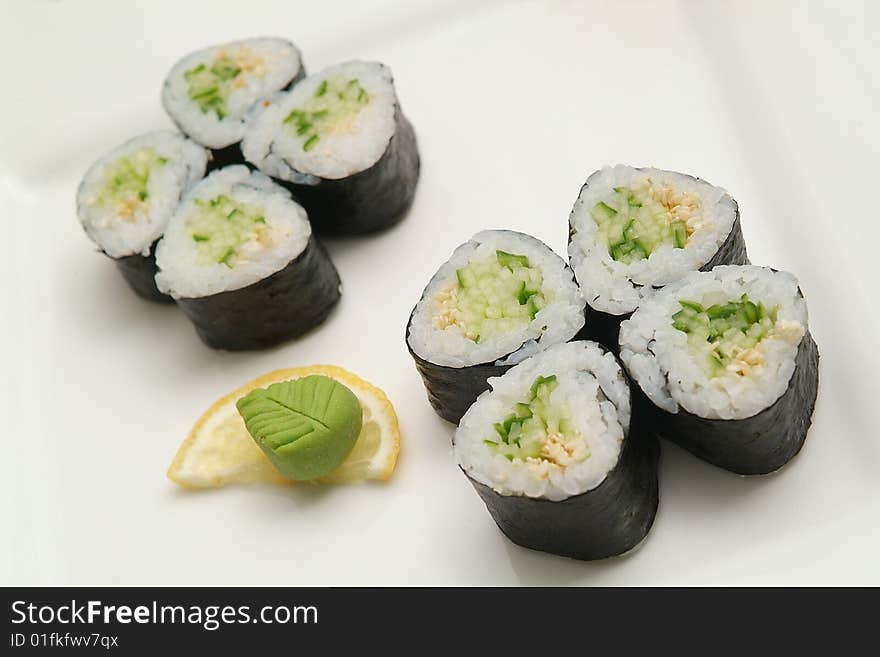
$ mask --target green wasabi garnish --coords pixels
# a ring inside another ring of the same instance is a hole
[[[329,474],[341,465],[354,447],[362,427],[362,408],[357,398],[351,390],[334,379],[321,375],[311,375],[300,379],[272,384],[267,389],[255,389],[236,403],[248,431],[258,445],[283,475],[293,480],[309,480]]]
[[[336,126],[352,119],[370,100],[369,94],[360,84],[359,79],[329,78],[322,81],[312,97],[303,106],[293,109],[284,120],[284,124],[288,126],[295,135],[303,139],[303,150],[309,152],[319,141],[322,133],[325,134]]]

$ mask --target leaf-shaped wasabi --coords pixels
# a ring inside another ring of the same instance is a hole
[[[255,389],[237,402],[236,407],[243,418],[248,432],[282,474],[291,479],[308,480],[329,474],[341,465],[355,445],[362,426],[362,408],[357,398],[351,390],[334,379],[323,375],[311,375],[299,379],[272,384],[267,388]]]

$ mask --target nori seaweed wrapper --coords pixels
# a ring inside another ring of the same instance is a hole
[[[679,405],[678,413],[670,413],[655,406],[635,384],[634,412],[650,419],[657,435],[676,443],[700,458],[719,467],[743,475],[768,474],[781,468],[799,452],[804,443],[810,426],[818,390],[818,347],[808,331],[799,344],[795,360],[795,368],[785,393],[770,406],[749,418],[739,419],[707,419],[688,412]]]
[[[386,229],[402,220],[413,201],[420,172],[420,160],[415,132],[397,103],[395,107],[395,130],[383,154],[378,161],[368,168],[351,176],[339,179],[327,179],[311,176],[317,184],[302,184],[274,178],[277,182],[289,189],[297,201],[307,210],[310,221],[315,231],[322,234],[343,235],[361,234]]]
[[[585,324],[575,339],[580,340],[589,340],[597,342],[612,351],[615,355],[619,355],[619,336],[620,324],[631,316],[632,312],[621,315],[616,315],[596,310],[587,303],[585,309]]]
[[[660,449],[656,438],[648,432],[636,429],[634,414],[630,429],[624,440],[618,462],[598,487],[586,492],[557,502],[517,495],[502,495],[464,473],[483,501],[500,530],[513,542],[523,547],[582,560],[595,560],[624,554],[639,545],[647,535],[653,523],[659,504],[658,470]]]
[[[591,304],[592,299],[586,298],[585,325],[577,339],[595,341],[612,350],[615,355],[619,354],[619,332],[620,324],[631,316],[633,311],[619,315],[594,309]],[[735,217],[728,236],[713,256],[699,271],[708,271],[719,265],[745,265],[750,264],[741,227],[739,205],[731,196],[735,210]],[[575,230],[570,218],[569,227],[569,261],[570,263],[571,243]],[[687,174],[679,174],[697,181],[703,180]]]
[[[410,316],[405,335],[407,347],[423,380],[429,402],[439,416],[452,423],[457,425],[464,414],[482,392],[489,389],[488,378],[502,375],[514,365],[496,365],[492,362],[458,368],[435,364],[420,357],[410,347],[408,338],[415,308]]]
[[[250,168],[254,168],[246,162],[241,151],[241,142],[237,142],[228,146],[217,149],[210,149],[210,156],[206,172],[206,175],[213,171],[230,165],[241,164],[248,166]]]
[[[268,277],[243,288],[197,298],[180,298],[175,300],[192,321],[201,339],[211,347],[230,350],[263,349],[301,335],[323,322],[334,308],[341,296],[339,275],[323,246],[312,236],[303,252],[282,269]]]
[[[155,254],[157,240],[151,245],[148,257],[137,254],[113,258],[117,268],[129,286],[139,297],[154,302],[171,303],[175,300],[158,290],[155,280],[157,269]]]

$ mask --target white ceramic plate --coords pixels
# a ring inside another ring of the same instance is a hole
[[[443,0],[362,2],[154,2],[33,2],[10,4],[0,27],[3,97],[0,113],[0,198],[5,236],[0,266],[3,422],[1,583],[328,584],[614,584],[880,583],[880,424],[877,412],[877,250],[878,78],[880,5],[871,3],[481,2]],[[603,164],[621,162],[689,171],[729,189],[741,205],[743,228],[753,262],[793,271],[802,281],[821,354],[821,386],[812,429],[803,452],[778,475],[746,480],[707,465],[667,444],[663,444],[660,512],[643,548],[627,558],[587,564],[521,549],[506,541],[451,458],[451,427],[434,415],[403,342],[405,322],[429,277],[455,246],[482,228],[504,227],[529,232],[565,254],[568,212],[586,175]],[[345,285],[342,304],[322,329],[276,350],[227,354],[205,348],[182,313],[134,298],[108,260],[97,254],[76,221],[73,194],[92,159],[135,133],[171,125],[159,106],[159,86],[169,66],[187,51],[215,42],[270,32],[298,42],[310,71],[349,58],[378,58],[392,67],[404,109],[417,130],[424,168],[415,204],[405,222],[383,235],[328,243]],[[399,411],[404,441],[397,472],[388,484],[335,488],[241,488],[191,494],[165,479],[165,469],[193,422],[215,399],[267,370],[313,363],[341,364],[385,389]]]

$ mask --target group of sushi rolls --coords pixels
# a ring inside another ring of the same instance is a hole
[[[530,548],[586,560],[620,555],[637,547],[651,528],[658,504],[658,437],[674,442],[711,464],[745,476],[776,472],[798,453],[806,439],[818,390],[818,349],[810,334],[806,302],[793,274],[749,264],[736,201],[724,190],[693,176],[664,170],[620,165],[595,171],[581,189],[569,220],[569,266],[534,238],[509,231],[485,231],[457,249],[430,282],[408,320],[407,343],[434,409],[441,417],[458,425],[453,437],[455,459],[503,533],[514,542]]]
[[[102,157],[89,170],[77,194],[78,215],[87,234],[116,265],[137,295],[155,301],[176,302],[192,320],[201,339],[211,347],[234,350],[265,348],[299,335],[323,322],[342,294],[338,273],[315,234],[360,234],[386,228],[401,220],[412,204],[421,166],[414,130],[402,112],[389,67],[377,62],[350,61],[307,77],[299,49],[287,40],[267,37],[225,43],[190,53],[171,68],[162,87],[161,102],[180,132],[164,131],[139,136]]]

